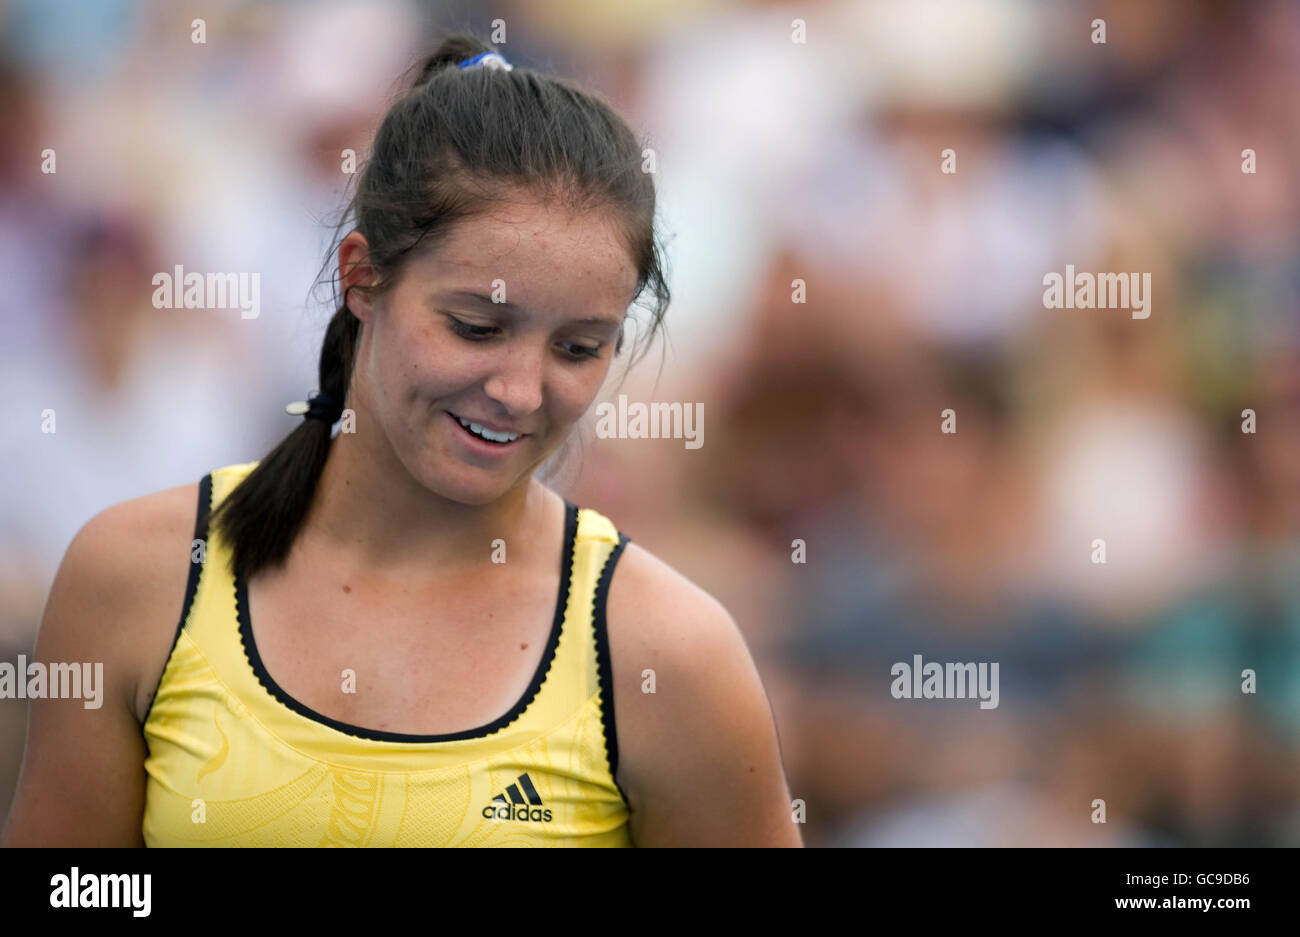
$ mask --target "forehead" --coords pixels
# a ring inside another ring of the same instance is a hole
[[[525,202],[503,205],[461,220],[431,249],[412,259],[407,280],[426,287],[494,289],[493,281],[504,280],[507,297],[512,303],[541,310],[569,311],[573,305],[601,305],[621,314],[632,299],[638,275],[616,218],[610,213],[582,213],[543,203]]]

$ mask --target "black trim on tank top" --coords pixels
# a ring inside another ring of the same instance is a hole
[[[246,657],[257,679],[272,696],[287,708],[309,719],[351,736],[378,741],[413,743],[452,741],[485,737],[493,734],[513,723],[526,711],[540,691],[552,666],[561,634],[571,585],[578,523],[578,507],[565,498],[564,545],[562,552],[560,585],[550,634],[540,662],[529,685],[519,700],[507,713],[483,726],[452,733],[433,735],[420,735],[389,732],[352,725],[320,714],[291,696],[277,684],[267,670],[256,647],[251,626],[247,584],[241,576],[234,576],[239,634]]]
[[[631,804],[616,777],[619,758],[614,702],[612,661],[608,639],[606,612],[607,599],[615,567],[630,538],[619,531],[619,541],[607,557],[595,590],[593,622],[601,704],[602,724],[610,775],[625,803]]]
[[[164,666],[143,720],[140,725],[142,734],[153,708],[157,693],[190,613],[195,597],[205,563],[194,563],[193,558],[193,547],[191,543],[190,557],[190,565],[181,613]],[[206,561],[206,547],[208,520],[211,508],[211,499],[213,479],[211,472],[200,480],[197,500],[196,517],[193,539],[204,541],[204,556]]]

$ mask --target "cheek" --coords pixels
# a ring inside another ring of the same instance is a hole
[[[403,329],[396,330],[387,337],[386,346],[380,366],[383,379],[391,391],[400,392],[404,388],[409,395],[425,392],[432,386],[440,386],[455,378],[451,373],[458,358],[445,329],[439,329],[436,323],[421,321]]]
[[[426,330],[401,330],[392,318],[378,323],[369,337],[369,346],[363,346],[353,384],[393,431],[405,424],[408,418],[405,414],[411,399],[426,382],[425,362],[431,359],[425,348],[430,340]]]
[[[575,421],[581,418],[594,403],[608,372],[608,365],[594,365],[590,367],[560,373],[551,384],[552,397],[552,407],[567,422]]]

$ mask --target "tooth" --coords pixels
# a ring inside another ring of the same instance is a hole
[[[499,433],[488,429],[476,423],[457,417],[458,421],[475,433],[489,440],[503,443],[513,441],[519,437],[519,434],[509,433]]]

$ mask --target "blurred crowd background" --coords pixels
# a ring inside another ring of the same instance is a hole
[[[770,693],[793,796],[805,802],[808,845],[1300,845],[1300,46],[1300,5],[1284,2],[945,0],[606,3],[601,0],[518,0],[481,3],[0,1],[0,317],[0,452],[0,660],[30,651],[59,558],[79,526],[110,503],[195,480],[216,466],[258,459],[295,424],[282,408],[313,389],[320,336],[332,309],[317,280],[348,188],[340,151],[364,149],[401,73],[449,31],[506,22],[510,61],[572,77],[605,94],[654,147],[674,299],[663,341],[609,395],[703,403],[705,441],[585,439],[552,482],[721,599],[743,630]],[[892,699],[890,666],[917,653],[927,661],[999,661],[1001,705]],[[179,264],[188,270],[260,272],[262,311],[153,309],[151,276]],[[1076,270],[1152,273],[1151,312],[1044,309],[1042,277]],[[25,731],[24,703],[0,699],[0,822],[13,792]],[[191,43],[193,17],[206,18],[207,44]],[[939,172],[945,148],[956,150],[957,173]],[[57,151],[57,173],[41,174],[44,149]],[[944,409],[956,411],[957,433],[939,432]],[[1107,541],[1107,564],[1092,563],[1094,538]],[[792,280],[806,281],[807,303],[792,303]],[[1257,673],[1258,693],[1241,692],[1244,669]],[[806,44],[791,42],[793,19],[806,21]],[[44,410],[57,412],[57,433],[41,433]],[[807,563],[791,562],[793,540],[807,543]],[[1257,173],[1241,172],[1245,148],[1256,151]],[[1105,19],[1106,43],[1092,43],[1094,17]],[[1107,823],[1091,823],[1096,798],[1106,801]],[[1241,432],[1245,408],[1256,412],[1257,433]]]

